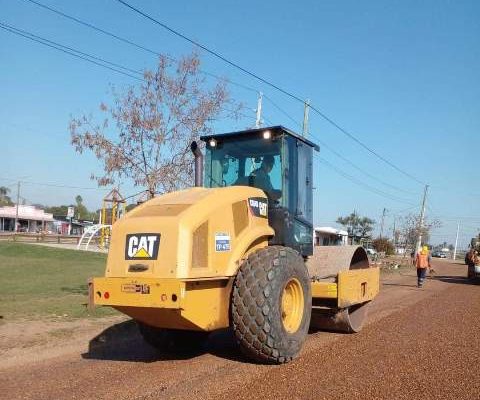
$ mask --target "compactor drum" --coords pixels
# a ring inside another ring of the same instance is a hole
[[[138,322],[140,332],[148,343],[155,347],[176,351],[191,350],[201,345],[209,332],[228,327],[232,329],[242,351],[255,361],[265,363],[286,363],[299,354],[309,329],[321,329],[355,333],[361,329],[369,303],[379,291],[379,272],[377,268],[370,268],[365,250],[355,246],[323,247],[313,246],[312,154],[318,146],[282,126],[201,137],[206,143],[205,159],[196,143],[192,144],[196,168],[195,179],[196,187],[159,196],[135,208],[114,225],[105,276],[90,281],[90,300],[94,305],[109,305],[130,316]]]

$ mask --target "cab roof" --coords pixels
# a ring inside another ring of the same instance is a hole
[[[313,142],[289,129],[280,125],[275,126],[265,127],[239,131],[217,134],[201,136],[200,139],[205,142],[213,138],[217,139],[222,138],[227,138],[238,136],[238,137],[253,136],[257,135],[262,132],[269,130],[274,134],[279,135],[277,134],[283,133],[298,139],[318,151],[320,150],[319,146]]]

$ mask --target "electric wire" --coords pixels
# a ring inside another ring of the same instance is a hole
[[[34,185],[51,187],[62,188],[79,189],[86,190],[90,190],[105,191],[109,189],[90,187],[85,187],[68,185],[55,183],[50,183],[26,180],[1,177],[0,176],[0,180],[7,181],[9,181],[20,182],[21,184]]]
[[[122,41],[152,53],[159,54],[149,49],[97,27],[85,22],[44,5],[33,0],[25,0],[47,9],[60,15],[75,21],[96,30]],[[52,41],[37,36],[33,34],[31,34],[35,39],[44,40],[52,44],[55,49],[63,51],[66,49],[72,51],[76,52],[87,57],[90,57],[98,60],[135,73],[141,74],[141,71],[136,71],[108,61],[95,56],[90,55]],[[323,142],[322,145],[347,162],[365,174],[382,183],[392,187],[398,190],[399,188],[382,181],[367,172],[362,170],[350,161],[336,152]],[[290,116],[279,107],[267,96],[265,96],[274,106],[296,123],[295,119]],[[6,25],[10,28],[22,32],[11,32],[19,34],[23,33],[28,35],[30,33]],[[255,91],[257,90],[240,84],[239,85],[249,90]],[[244,114],[238,114],[244,117],[250,118],[251,117]],[[221,78],[215,75],[209,74],[220,80]],[[68,51],[64,51],[69,54],[76,56]],[[32,38],[24,35],[21,35],[28,38],[33,40]],[[369,186],[369,189],[378,190],[376,189]],[[48,43],[39,42],[43,45]],[[59,48],[54,46],[60,46],[64,49]],[[109,67],[99,64],[102,66],[111,69]],[[233,83],[233,81],[226,79],[231,83]],[[114,69],[115,72],[122,72]],[[379,190],[377,191],[389,195]],[[399,189],[402,191],[410,193],[401,189]],[[85,60],[91,62],[93,60]]]
[[[228,59],[217,52],[183,34],[148,14],[135,7],[123,0],[115,0],[119,3],[177,36],[200,48],[210,54],[246,74],[271,87],[287,96],[304,104],[306,102],[301,98],[251,71]],[[424,183],[416,177],[400,168],[358,139],[354,135],[334,121],[318,108],[311,104],[309,107],[329,123],[356,143],[370,153],[400,173],[420,184],[424,185]]]
[[[140,49],[159,56],[161,55],[160,53],[130,40],[103,29],[53,8],[34,0],[25,0],[56,14],[95,30],[109,36]],[[412,193],[385,182],[364,171],[355,165],[349,160],[340,155],[324,143],[323,146],[328,149],[358,170],[381,183],[394,189],[399,190],[405,193],[412,194]],[[239,83],[226,78],[221,78],[217,75],[205,71],[201,71],[202,73],[217,79],[223,79],[227,82],[250,91],[258,92],[257,89]],[[264,94],[264,97],[274,105],[277,109],[288,117],[292,121],[296,124],[299,123],[282,109],[268,96]],[[338,129],[343,129],[330,120],[329,122],[334,124]],[[169,59],[176,61],[173,57],[168,56]],[[303,102],[303,100],[297,97],[296,100]],[[121,1],[121,3],[128,6],[126,2]],[[203,48],[204,47],[195,42],[196,45]],[[171,30],[172,33],[178,33],[175,31]],[[183,36],[181,36],[187,40],[189,39]],[[325,118],[327,115],[321,115]],[[312,105],[311,109],[315,109]],[[166,29],[170,29],[164,26]],[[244,72],[249,72],[245,70]]]
[[[401,192],[412,195],[417,195],[412,192],[391,184],[373,175],[367,171],[361,168],[354,163],[350,160],[335,150],[330,146],[312,133],[309,134],[321,145],[348,164],[363,174],[376,181],[386,186]],[[269,96],[265,95],[263,96],[278,110],[288,118],[294,123],[301,129],[303,128],[300,123],[281,107],[274,102]]]
[[[163,54],[157,51],[116,34],[101,28],[91,23],[85,21],[54,8],[34,0],[24,0],[65,18],[101,33],[131,46],[157,56],[164,56],[171,61],[178,62],[178,60],[171,56]],[[236,86],[252,92],[258,93],[258,90],[249,86],[232,80],[228,78],[224,78],[200,68],[201,73],[219,80],[222,80]]]
[[[19,30],[6,24],[0,22],[0,28],[11,33],[25,38],[43,45],[57,50],[75,57],[99,66],[140,81],[143,81],[143,79],[123,71],[107,65],[100,63],[102,62],[95,61],[94,56],[88,56],[92,58],[89,58],[81,54],[78,50],[76,52],[66,49],[66,46],[48,43],[46,39],[40,39],[40,37],[36,37],[32,34],[27,33],[23,33]]]
[[[414,206],[414,204],[409,201],[405,199],[399,198],[367,184],[350,175],[334,165],[325,159],[319,156],[314,155],[318,161],[346,179],[367,190],[390,200],[407,204]]]
[[[0,22],[0,28],[14,34],[18,35],[62,52],[73,56],[107,69],[127,76],[145,83],[145,79],[130,74],[130,73],[122,71],[116,68],[121,68],[130,71],[139,75],[143,75],[141,71],[138,71],[90,54],[81,51],[69,46],[58,43],[34,34],[25,30],[20,29],[4,23]],[[221,107],[220,110],[226,112],[234,113],[239,116],[246,118],[254,119],[254,117],[245,114],[239,111]],[[113,67],[103,64],[104,63],[112,65]]]
[[[139,70],[135,70],[113,62],[99,57],[94,55],[89,54],[73,48],[50,40],[39,36],[27,31],[12,26],[4,23],[0,23],[3,25],[15,31],[19,32],[37,39],[65,49],[93,59],[110,65],[116,68],[119,68],[127,71],[128,72],[143,76],[143,72]]]

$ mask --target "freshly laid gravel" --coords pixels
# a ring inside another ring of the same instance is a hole
[[[460,399],[471,400],[480,399],[480,285],[472,285],[465,278],[466,266],[443,261],[435,261],[436,277],[428,280],[424,289],[417,289],[415,271],[407,270],[382,276],[381,293],[372,305],[366,326],[362,332],[354,335],[319,332],[309,335],[300,358],[287,365],[277,366],[265,366],[251,363],[240,354],[230,335],[223,333],[213,334],[203,353],[190,355],[160,354],[144,342],[131,322],[122,322],[108,328],[95,338],[93,333],[87,350],[78,350],[73,344],[70,352],[61,351],[62,356],[35,361],[22,358],[14,367],[0,366],[0,399],[66,399],[143,400],[166,399],[198,400],[209,399],[330,399],[393,399]]]
[[[471,285],[460,279],[447,290],[435,294],[426,300],[383,319],[369,326],[358,335],[347,335],[322,349],[306,354],[293,363],[267,373],[234,395],[236,399],[372,399],[480,399],[480,285]]]

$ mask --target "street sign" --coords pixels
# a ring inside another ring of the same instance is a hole
[[[69,206],[68,208],[67,215],[68,218],[73,218],[74,214],[74,212],[75,208],[73,206]]]

